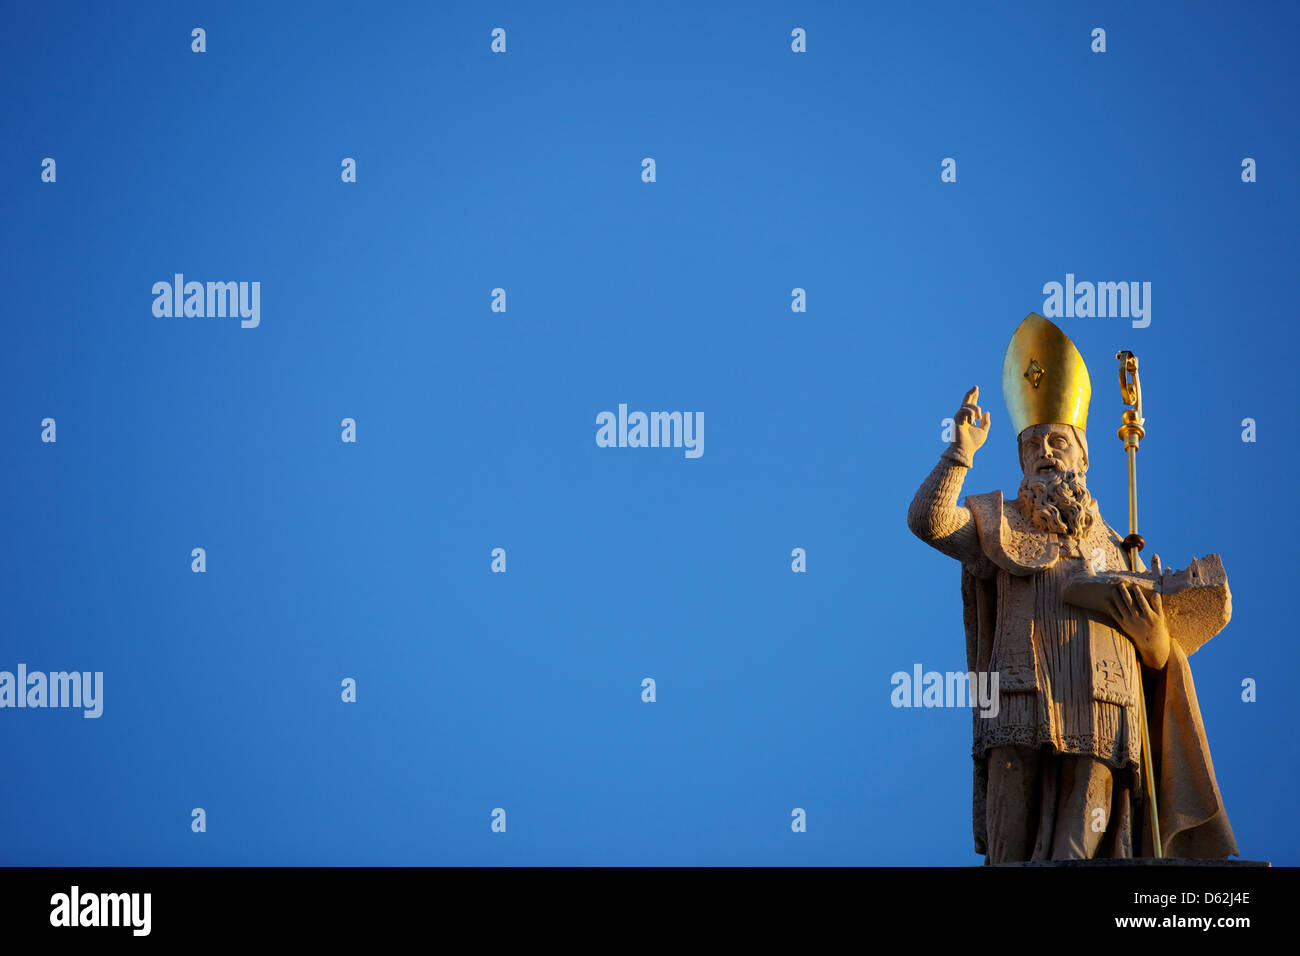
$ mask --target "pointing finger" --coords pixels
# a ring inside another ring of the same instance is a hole
[[[968,391],[963,399],[963,404],[975,405],[978,403],[979,393],[979,386],[974,386]]]

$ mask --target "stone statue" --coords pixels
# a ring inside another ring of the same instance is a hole
[[[988,863],[1153,856],[1161,842],[1165,857],[1224,859],[1238,852],[1216,781],[1187,657],[1227,623],[1231,602],[1217,554],[1198,560],[1181,573],[1164,570],[1157,555],[1149,571],[1127,541],[1105,522],[1087,488],[1088,448],[1085,432],[1091,389],[1087,368],[1070,339],[1050,321],[1031,313],[1013,334],[1004,362],[1003,391],[1018,440],[1022,479],[1017,495],[1005,502],[1000,490],[958,499],[975,455],[989,434],[990,413],[980,409],[978,386],[967,393],[954,419],[954,437],[909,506],[908,527],[923,541],[960,562],[968,671],[998,674],[999,706],[987,717],[974,713],[974,842]],[[1142,752],[1144,709],[1151,746],[1149,787]],[[1152,790],[1158,829],[1149,823]]]

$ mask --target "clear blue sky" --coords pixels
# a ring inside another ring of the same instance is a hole
[[[1152,324],[1141,330],[1118,318],[1061,319],[1093,370],[1090,484],[1112,526],[1126,522],[1115,350],[1140,354],[1149,432],[1140,456],[1143,532],[1168,566],[1220,552],[1234,592],[1233,622],[1191,661],[1219,782],[1244,857],[1300,865],[1295,813],[1300,710],[1289,501],[1296,468],[1297,10],[1293,4],[949,4],[346,4],[15,5],[0,36],[5,346],[0,352],[5,512],[0,669],[104,671],[104,713],[0,710],[0,862],[30,864],[971,864],[969,711],[893,709],[889,676],[899,669],[965,669],[957,566],[911,537],[904,519],[912,494],[941,452],[940,423],[978,383],[994,428],[966,490],[1015,489],[1020,473],[998,380],[1006,341],[1052,280],[1151,281]],[[178,273],[200,281],[260,281],[262,323],[154,317],[152,284]],[[706,450],[597,448],[595,416],[618,408],[703,412]],[[492,28],[507,29],[507,53],[489,52]],[[191,53],[191,28],[207,29],[207,53]],[[792,28],[806,28],[808,53],[790,52]],[[507,549],[508,573],[490,573],[494,547]],[[340,182],[342,158],[357,159],[358,182]],[[792,548],[807,549],[807,574],[791,573]],[[192,548],[207,549],[207,573],[190,572]],[[1258,183],[1241,182],[1242,158],[1258,161]],[[342,678],[357,679],[357,703],[340,701]],[[192,808],[207,810],[207,833],[190,832]],[[790,832],[792,808],[807,810],[807,833]],[[944,157],[957,160],[957,183],[939,182]],[[1092,28],[1106,28],[1107,52],[1090,52]],[[340,441],[342,418],[357,420],[357,443]],[[793,288],[807,289],[808,312],[790,311]],[[57,420],[57,443],[40,442],[43,418]],[[495,807],[507,809],[507,833],[489,831]],[[642,158],[657,160],[657,183],[641,182]],[[57,160],[57,182],[41,183],[42,158]],[[507,289],[507,312],[490,311],[493,288]],[[657,702],[641,702],[642,678],[657,680]],[[1240,440],[1244,417],[1257,420],[1258,442]]]

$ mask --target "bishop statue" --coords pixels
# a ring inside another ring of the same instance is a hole
[[[1130,536],[1122,536],[1105,521],[1088,489],[1089,449],[1086,430],[1091,394],[1089,371],[1072,341],[1056,325],[1033,313],[1015,330],[1004,359],[1002,388],[1018,444],[1021,480],[1017,493],[1005,499],[1000,490],[960,497],[992,422],[975,386],[967,392],[954,418],[953,440],[913,497],[907,525],[922,541],[960,562],[968,671],[998,674],[999,707],[974,712],[974,846],[989,864],[1155,856],[1222,860],[1238,852],[1216,780],[1188,658],[1227,623],[1232,608],[1220,557],[1195,558],[1182,572],[1162,568],[1157,555],[1148,569],[1138,554],[1133,456],[1130,451]],[[1140,410],[1124,418],[1132,436],[1142,434]]]

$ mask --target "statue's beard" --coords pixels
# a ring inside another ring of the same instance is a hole
[[[1091,496],[1086,487],[1085,475],[1074,471],[1058,469],[1045,473],[1033,473],[1025,476],[1021,483],[1018,498],[1021,513],[1039,530],[1081,538],[1085,536],[1092,524]]]

